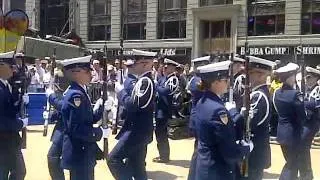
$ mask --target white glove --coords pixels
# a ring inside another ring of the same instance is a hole
[[[53,89],[49,88],[47,89],[46,90],[46,96],[48,97],[52,94],[54,93]]]
[[[240,113],[243,117],[245,114],[246,108],[244,107],[242,107],[240,111]]]
[[[246,140],[241,140],[242,147],[243,146],[249,146],[250,150],[251,153],[254,147],[254,145],[252,141],[251,140],[248,142],[244,141]]]
[[[234,101],[230,102],[226,102],[225,105],[225,106],[228,111],[234,108],[236,108],[236,105]]]
[[[110,98],[106,101],[105,102],[104,107],[105,105],[105,110],[110,111],[111,110],[113,105],[113,102]]]
[[[111,132],[110,128],[107,129],[100,127],[102,131],[103,134],[102,135],[103,138],[108,138],[110,136]]]
[[[49,112],[48,111],[44,111],[43,113],[43,117],[44,119],[48,119],[49,117]]]
[[[101,98],[99,98],[96,102],[94,106],[93,111],[95,111],[99,109],[103,104],[103,99]]]
[[[23,128],[25,128],[28,124],[28,118],[22,118],[24,119],[20,119],[23,123]]]
[[[117,95],[121,90],[125,89],[124,88],[123,84],[121,84],[118,82],[116,82],[115,85],[115,91]]]
[[[25,93],[22,97],[23,102],[24,104],[28,104],[29,102],[29,96],[26,94]]]

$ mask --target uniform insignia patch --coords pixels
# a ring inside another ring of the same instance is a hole
[[[223,122],[226,126],[228,122],[228,118],[227,114],[223,114],[219,116],[221,117],[220,118],[222,122]]]
[[[81,103],[81,98],[74,98],[74,103],[76,107],[79,107]]]

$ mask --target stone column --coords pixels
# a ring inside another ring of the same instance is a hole
[[[29,18],[29,24],[32,28],[40,30],[40,0],[26,0],[26,8],[25,12],[26,12]]]
[[[186,26],[186,39],[191,39],[193,38],[193,34],[194,30],[193,31],[194,24],[192,24],[196,21],[193,20],[193,17],[192,8],[196,8],[199,7],[199,0],[187,0],[187,9]]]
[[[80,0],[79,3],[79,31],[76,32],[79,32],[79,36],[81,37],[83,41],[87,41],[88,37],[88,18],[89,8],[88,0]]]
[[[237,25],[238,23],[237,30],[237,36],[244,37],[242,36],[246,36],[247,32],[247,21],[246,17],[247,7],[247,1],[245,0],[234,0],[234,4],[240,4],[241,6],[239,14],[237,20],[238,18],[237,22],[238,20]]]
[[[158,0],[148,0],[147,3],[147,11],[146,28],[146,39],[149,40],[153,40],[157,39],[157,33],[158,25],[157,27],[158,18],[157,20],[158,14]]]
[[[111,0],[111,40],[118,41],[120,38],[121,22],[120,17],[121,19],[120,4],[120,0]]]
[[[296,35],[300,35],[301,29],[301,11],[302,5],[301,1],[303,0],[288,0],[286,1],[285,12],[285,34]]]

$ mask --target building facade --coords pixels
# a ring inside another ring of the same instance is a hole
[[[56,4],[64,4],[64,11],[65,16],[60,18],[57,23],[45,24],[47,30],[55,26],[59,27],[55,32],[61,31],[61,25],[68,21],[66,29],[74,29],[86,43],[87,48],[98,50],[102,50],[107,46],[107,53],[110,58],[116,57],[119,53],[120,38],[124,39],[125,53],[130,53],[129,49],[135,48],[160,52],[165,55],[170,56],[182,62],[187,62],[193,58],[210,54],[225,54],[232,53],[243,54],[245,42],[248,42],[250,54],[272,60],[279,59],[284,62],[295,61],[303,56],[308,64],[315,65],[320,57],[320,2],[312,0],[187,0],[25,0],[25,7],[31,21],[32,26],[42,30],[41,25],[42,19],[46,17],[41,7],[44,1],[50,4],[51,1]]]

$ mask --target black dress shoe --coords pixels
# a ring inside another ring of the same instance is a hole
[[[153,159],[153,162],[160,163],[167,163],[171,160],[167,159],[163,159],[159,157],[157,157]]]

